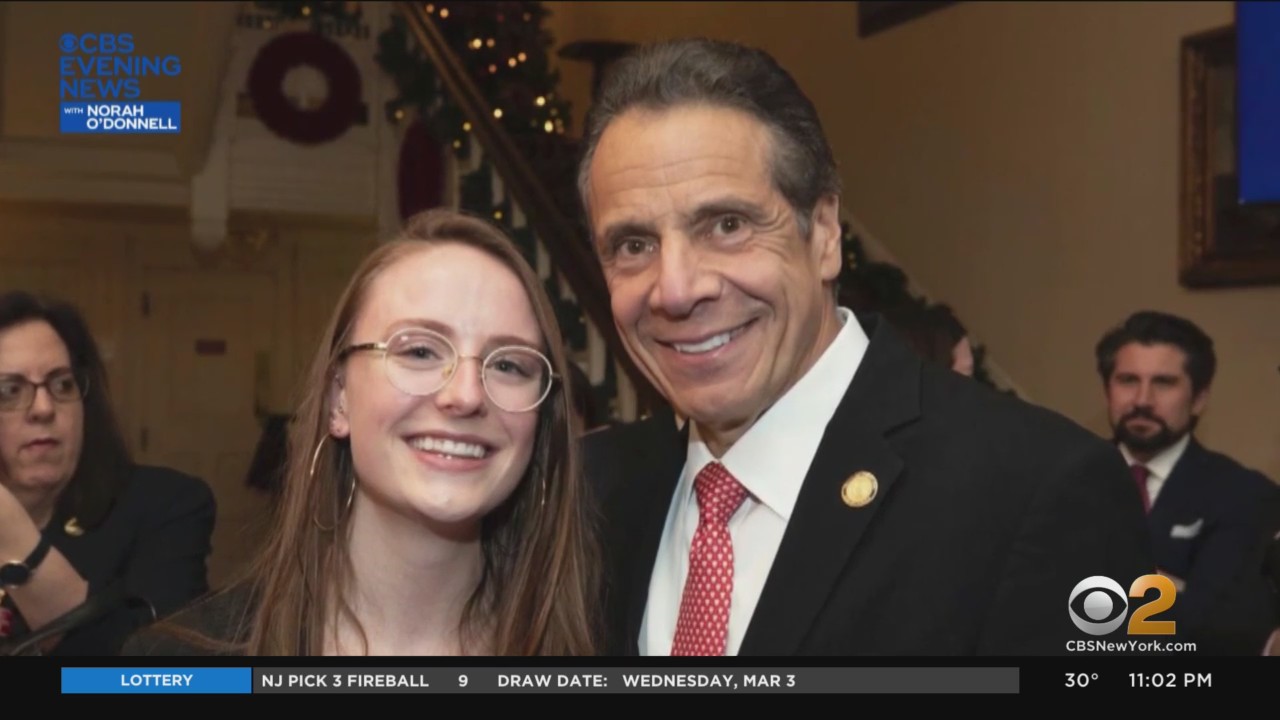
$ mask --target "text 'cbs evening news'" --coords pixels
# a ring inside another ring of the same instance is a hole
[[[60,129],[61,133],[92,134],[171,134],[181,131],[181,102],[169,100],[144,100],[144,83],[151,78],[180,76],[182,63],[177,55],[147,55],[131,33],[65,33],[59,37],[59,65]]]

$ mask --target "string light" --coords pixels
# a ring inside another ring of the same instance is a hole
[[[301,12],[303,16],[310,16],[311,12],[311,10],[309,6],[303,6]]]
[[[518,53],[517,57],[520,62],[524,62],[527,60],[527,56],[525,52],[522,52]]]
[[[497,68],[496,65],[492,64],[488,66],[488,69],[491,75],[497,72]]]
[[[552,121],[548,120],[544,123],[544,128],[547,133],[551,133],[554,129],[554,125]]]
[[[425,7],[425,11],[429,14],[433,14],[436,7],[432,4],[427,4]]]
[[[460,140],[455,140],[453,143],[453,147],[456,149],[460,149],[462,146],[462,144]]]
[[[447,8],[441,8],[439,15],[443,19],[448,18],[449,12]]]
[[[473,50],[477,50],[481,48],[484,42],[479,38],[474,38],[469,44]]]
[[[494,108],[493,114],[496,119],[501,119],[503,115],[503,111],[499,108]]]
[[[470,132],[472,127],[470,122],[469,121],[463,123],[462,128],[464,132]]]
[[[517,62],[516,58],[512,57],[514,58],[509,58],[508,63],[509,67],[513,68],[517,66]]]
[[[531,14],[527,12],[523,14],[523,20],[527,22],[531,21],[532,17]]]
[[[399,120],[403,119],[405,114],[402,109],[397,109],[394,114],[395,120]]]
[[[539,107],[545,106],[546,102],[546,98],[542,96],[538,96],[535,100],[535,104]]]
[[[486,40],[485,44],[488,48],[492,48],[495,47],[495,40],[494,38],[490,38]]]
[[[501,221],[503,218],[503,214],[501,210],[496,210],[493,214],[494,219]]]

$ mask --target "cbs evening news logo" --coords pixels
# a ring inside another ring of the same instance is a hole
[[[1151,619],[1172,608],[1176,599],[1177,591],[1172,579],[1158,574],[1142,575],[1134,580],[1127,592],[1113,579],[1103,576],[1091,576],[1079,582],[1069,595],[1068,610],[1071,620],[1080,631],[1098,637],[1113,634],[1127,623],[1126,634],[1130,636],[1171,636],[1176,634],[1176,621]],[[1124,642],[1091,640],[1069,641],[1066,648],[1070,651],[1195,651],[1194,644],[1132,639]],[[1151,589],[1158,592],[1155,598],[1134,606],[1131,616],[1129,612],[1129,598],[1143,600]]]
[[[150,56],[139,54],[132,33],[89,33],[81,34],[65,33],[60,38],[59,84],[61,104],[60,131],[66,133],[150,134],[179,132],[181,125],[181,103],[176,101],[138,101],[142,94],[142,79],[161,76],[176,77],[182,72],[178,56]]]

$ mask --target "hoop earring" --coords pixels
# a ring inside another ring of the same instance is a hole
[[[312,520],[316,527],[323,532],[334,532],[341,522],[350,512],[354,498],[356,486],[354,475],[351,479],[348,495],[345,504],[341,510],[336,513],[335,522],[330,526],[323,525],[314,514]],[[330,436],[326,433],[317,445],[310,464],[308,478],[313,480],[320,454]]]

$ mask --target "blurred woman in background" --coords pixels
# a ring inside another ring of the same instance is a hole
[[[970,377],[974,376],[975,362],[974,350],[966,330],[949,306],[942,304],[927,305],[922,302],[909,302],[882,309],[883,315],[924,359]]]
[[[207,591],[206,564],[215,513],[214,496],[202,481],[172,470],[134,465],[109,402],[104,366],[93,338],[77,310],[72,305],[22,292],[0,294],[0,563],[0,641],[11,647],[71,610],[95,601],[105,604],[94,617],[37,647],[55,654],[114,654],[137,627],[173,611]],[[141,613],[122,602],[130,596],[144,601]]]

